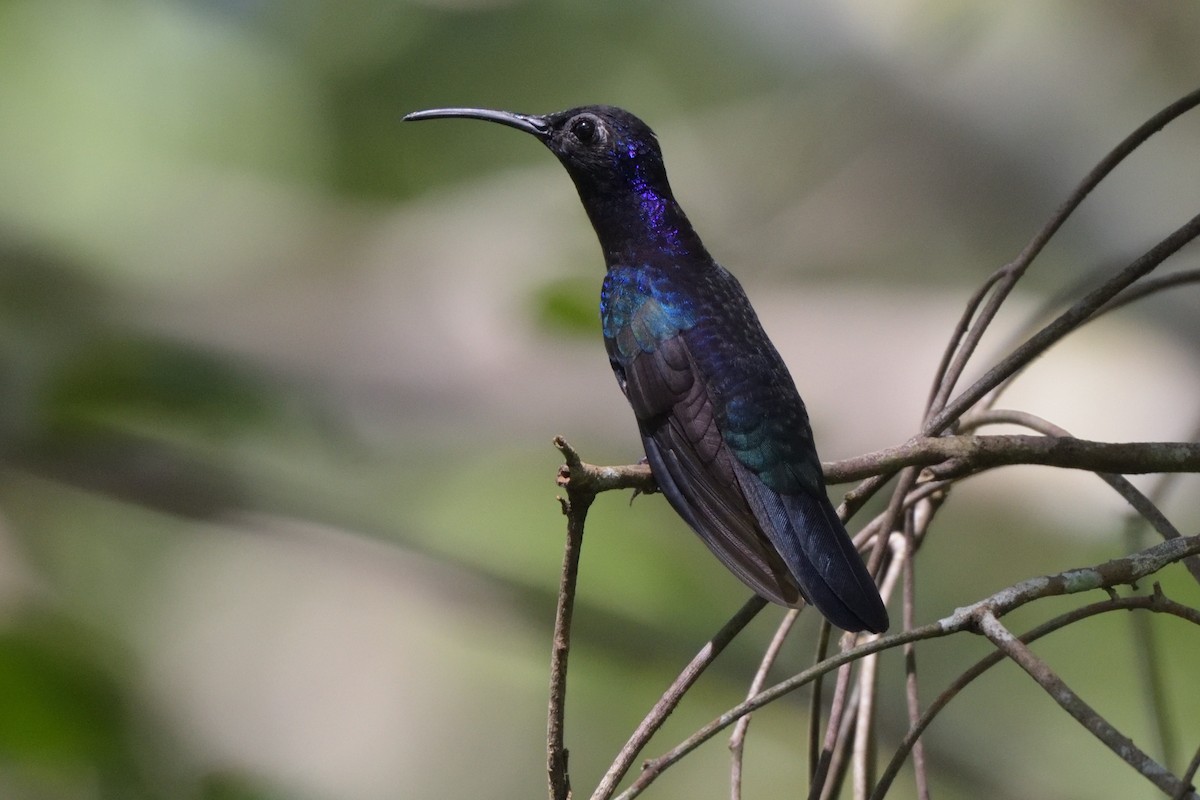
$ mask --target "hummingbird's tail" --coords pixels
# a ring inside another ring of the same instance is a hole
[[[773,491],[747,470],[741,476],[741,484],[748,500],[765,533],[788,566],[806,599],[836,626],[848,631],[868,631],[880,634],[889,627],[889,617],[876,585],[827,497],[804,492],[784,495]]]

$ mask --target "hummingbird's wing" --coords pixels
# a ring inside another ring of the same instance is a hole
[[[786,563],[764,535],[737,481],[735,461],[717,429],[711,404],[681,335],[659,342],[652,352],[641,352],[624,366],[622,385],[638,419],[647,457],[663,495],[724,565],[754,591],[772,601],[792,608],[802,603],[802,597]]]
[[[719,308],[735,310],[739,319],[706,318],[692,319],[688,329],[680,329],[679,316],[652,295],[638,298],[606,341],[616,375],[638,419],[648,460],[665,497],[715,554],[736,575],[759,594],[779,604],[796,607],[802,596],[842,629],[881,631],[888,626],[887,614],[874,583],[825,495],[823,480],[803,405],[781,359],[764,335],[743,297],[733,297]]]

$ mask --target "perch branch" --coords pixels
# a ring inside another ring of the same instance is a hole
[[[577,452],[561,437],[556,437],[553,442],[565,458],[565,464],[560,468],[557,483],[567,491],[567,498],[559,497],[562,510],[567,519],[567,531],[552,643],[547,731],[547,769],[550,800],[569,800],[572,796],[568,767],[568,753],[564,743],[564,731],[567,672],[572,622],[580,556],[587,512],[595,496],[595,491]]]
[[[937,478],[955,477],[998,466],[1021,464],[1032,464],[1110,473],[1137,474],[1164,472],[1200,472],[1200,443],[1154,442],[1118,443],[1096,442],[1068,437],[1020,435],[963,435],[919,438],[900,446],[825,465],[830,482],[855,480],[909,466],[939,466],[932,471]]]
[[[561,437],[555,437],[554,444],[564,457],[564,464],[560,467],[557,482],[567,493],[567,498],[559,498],[563,512],[567,517],[567,535],[553,638],[547,736],[547,768],[551,800],[569,800],[572,796],[568,768],[568,752],[564,744],[564,723],[568,657],[579,561],[587,512],[598,493],[629,488],[646,493],[657,490],[648,469],[640,465],[601,467],[583,462],[576,450]],[[689,688],[727,645],[766,604],[766,600],[756,596],[748,601],[695,656],[651,710],[619,753],[593,795],[593,800],[607,800],[641,749],[663,723]]]

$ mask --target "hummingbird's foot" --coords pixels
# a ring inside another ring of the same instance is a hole
[[[642,494],[646,494],[646,495],[659,493],[659,490],[656,484],[646,488],[635,488],[632,493],[629,503],[631,507],[635,498]],[[636,462],[640,466],[648,465],[648,458],[644,456]]]

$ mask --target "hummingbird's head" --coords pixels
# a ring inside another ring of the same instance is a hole
[[[648,188],[669,194],[663,159],[656,135],[643,121],[625,110],[611,106],[593,105],[580,107],[545,115],[532,115],[487,109],[459,108],[435,109],[410,113],[403,118],[410,121],[449,117],[483,119],[515,128],[535,136],[553,152],[571,175],[585,201],[600,196],[621,196],[632,190],[640,195]]]
[[[659,260],[675,262],[683,252],[707,256],[699,239],[672,195],[657,137],[647,125],[631,113],[612,106],[595,105],[579,107],[546,115],[530,115],[486,109],[450,108],[412,112],[403,119],[410,121],[451,117],[480,119],[506,125],[535,136],[557,156],[572,178],[599,239],[608,265]]]

